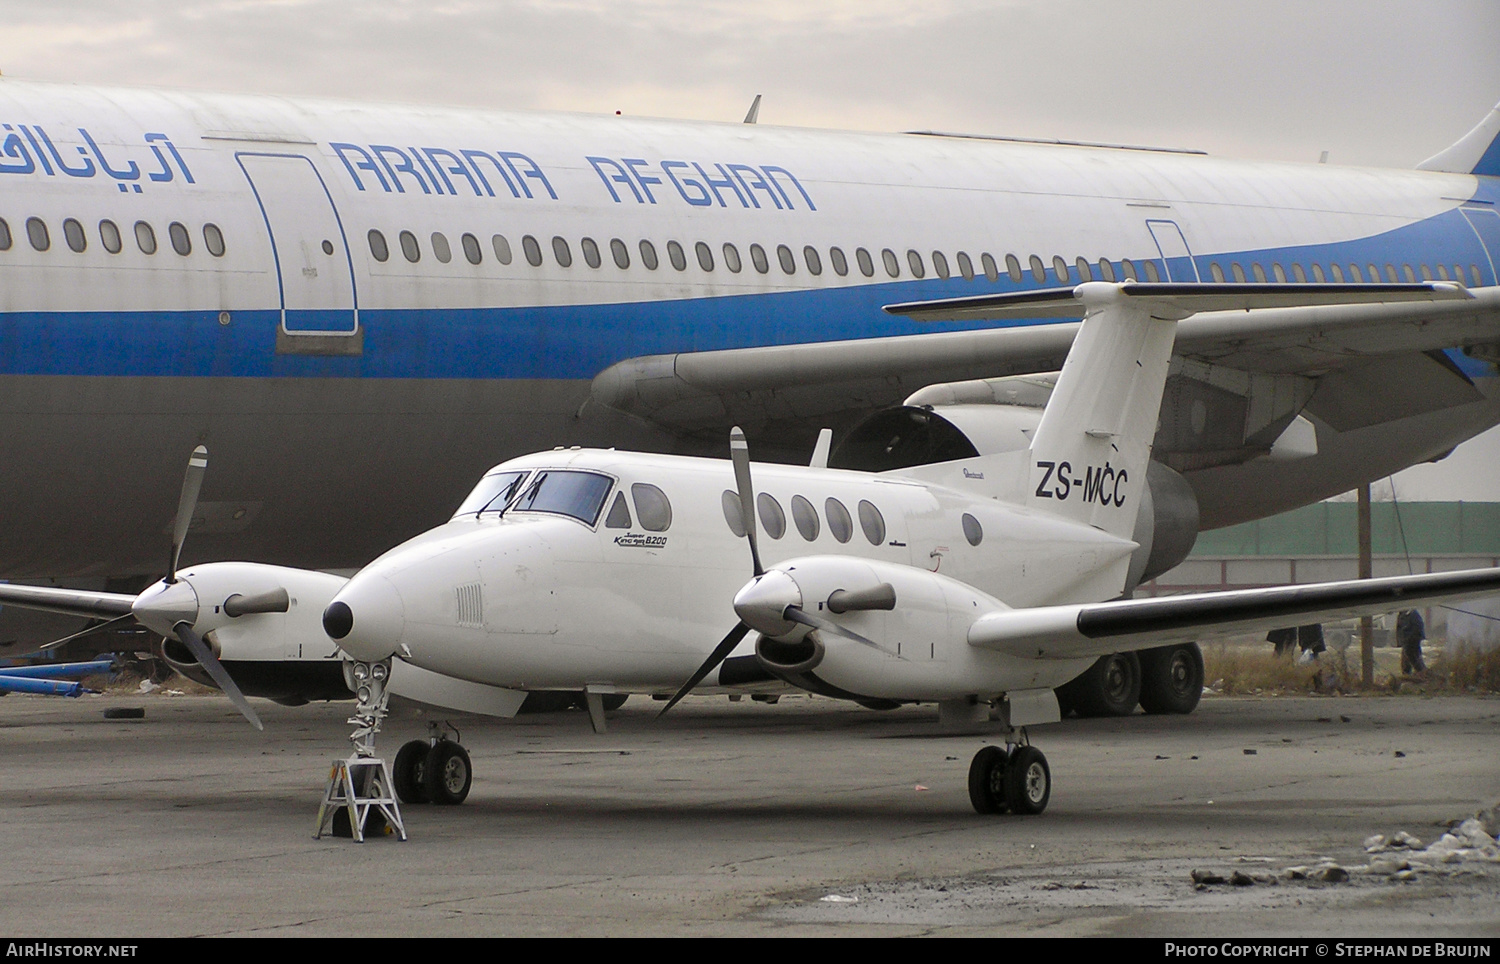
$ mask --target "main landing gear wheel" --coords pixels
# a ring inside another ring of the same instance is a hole
[[[1199,703],[1204,683],[1204,664],[1202,654],[1197,643],[1164,647],[1140,652],[1141,676],[1140,705],[1147,714],[1190,714]]]
[[[1059,705],[1071,705],[1081,717],[1127,716],[1131,714],[1141,697],[1142,670],[1140,661],[1134,652],[1125,652],[1102,657],[1081,675],[1058,689]]]
[[[1042,752],[1028,745],[1006,747],[986,746],[977,753],[971,763],[968,783],[971,802],[977,812],[984,814],[1012,813],[1022,815],[1035,815],[1044,812],[1050,798],[1050,770]]]
[[[393,767],[393,781],[396,794],[402,803],[413,804],[427,803],[430,799],[426,791],[424,778],[426,762],[431,746],[427,741],[413,740],[402,746],[395,759]]]
[[[469,756],[462,746],[449,740],[439,740],[428,749],[423,769],[423,786],[431,803],[447,805],[461,804],[470,792],[472,770]]]

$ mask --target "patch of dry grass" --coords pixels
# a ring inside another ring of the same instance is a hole
[[[1206,643],[1202,646],[1205,664],[1205,684],[1221,695],[1273,695],[1287,693],[1350,693],[1364,690],[1357,645],[1346,648],[1331,647],[1316,661],[1304,664],[1291,655],[1276,657],[1269,643],[1259,640]],[[1380,647],[1375,652],[1375,691],[1416,694],[1500,693],[1500,651],[1485,653],[1470,652],[1451,656],[1443,653],[1440,646],[1428,646],[1428,670],[1422,674],[1402,675],[1399,668],[1400,650]]]

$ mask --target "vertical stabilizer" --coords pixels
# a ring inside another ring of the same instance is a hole
[[[1086,313],[1032,441],[1026,499],[1031,506],[1130,540],[1145,491],[1147,469],[1180,314],[1162,302],[1127,297],[1116,285],[1096,282],[1079,286],[1075,293],[1085,304]]]
[[[1418,165],[1419,170],[1454,173],[1469,173],[1500,178],[1500,105],[1496,106],[1477,126],[1455,144]]]

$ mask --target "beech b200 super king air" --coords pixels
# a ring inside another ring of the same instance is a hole
[[[132,620],[189,646],[254,723],[254,715],[209,648],[279,654],[322,631],[338,645],[356,697],[355,755],[346,765],[378,768],[366,801],[393,787],[404,801],[461,802],[472,780],[468,755],[455,741],[410,742],[389,770],[374,748],[392,685],[443,703],[514,714],[528,690],[583,690],[597,724],[603,694],[676,692],[667,709],[702,682],[728,687],[771,682],[873,705],[926,701],[977,723],[998,706],[1005,718],[1006,747],[984,747],[970,765],[969,796],[979,812],[1041,813],[1051,796],[1051,768],[1024,728],[1060,719],[1054,690],[1104,653],[1150,649],[1159,698],[1196,701],[1203,679],[1180,654],[1202,636],[1362,614],[1500,590],[1500,569],[1137,600],[1118,598],[1152,555],[1151,445],[1180,319],[1200,309],[1276,305],[1288,301],[1467,301],[1473,295],[1452,283],[1315,286],[1087,283],[1065,290],[894,308],[916,314],[1086,311],[1085,319],[1040,419],[1007,450],[879,473],[827,468],[823,445],[808,467],[751,464],[743,433],[731,433],[731,460],[565,448],[506,461],[489,472],[449,522],[391,549],[347,580],[317,572],[246,563],[175,564],[198,485],[192,472],[184,488],[169,577],[134,596],[0,585],[0,602]],[[732,655],[753,632],[753,655]]]
[[[1187,554],[1198,531],[1290,509],[1441,454],[1500,420],[1493,368],[1500,323],[1500,111],[1414,172],[1232,162],[1184,152],[928,134],[880,135],[554,114],[433,109],[37,84],[0,78],[0,482],[0,579],[70,581],[130,596],[157,577],[181,452],[211,445],[217,468],[192,518],[195,554],[349,572],[392,544],[438,522],[488,464],[562,443],[705,456],[738,424],[763,459],[800,458],[825,425],[846,434],[831,467],[884,472],[1014,451],[1038,420],[1051,380],[1015,380],[1061,367],[1083,312],[1071,299],[995,313],[987,298],[1070,291],[1083,283],[1282,285],[1285,298],[1205,304],[1179,324],[1145,480],[1152,551],[1124,588],[1167,568]],[[1345,287],[1423,284],[1461,287],[1470,297],[1408,301],[1341,297]],[[295,700],[328,694],[328,673],[246,680],[246,691]],[[20,626],[7,606],[0,627],[13,652],[80,628],[79,622]],[[1057,465],[1051,483],[1072,487],[1072,466]],[[891,313],[900,302],[943,307]]]

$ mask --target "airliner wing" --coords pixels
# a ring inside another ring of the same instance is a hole
[[[991,613],[975,621],[968,635],[970,645],[1026,658],[1074,659],[1165,645],[1383,613],[1500,591],[1500,568],[1257,589],[1204,593],[1088,604],[1044,607]]]

